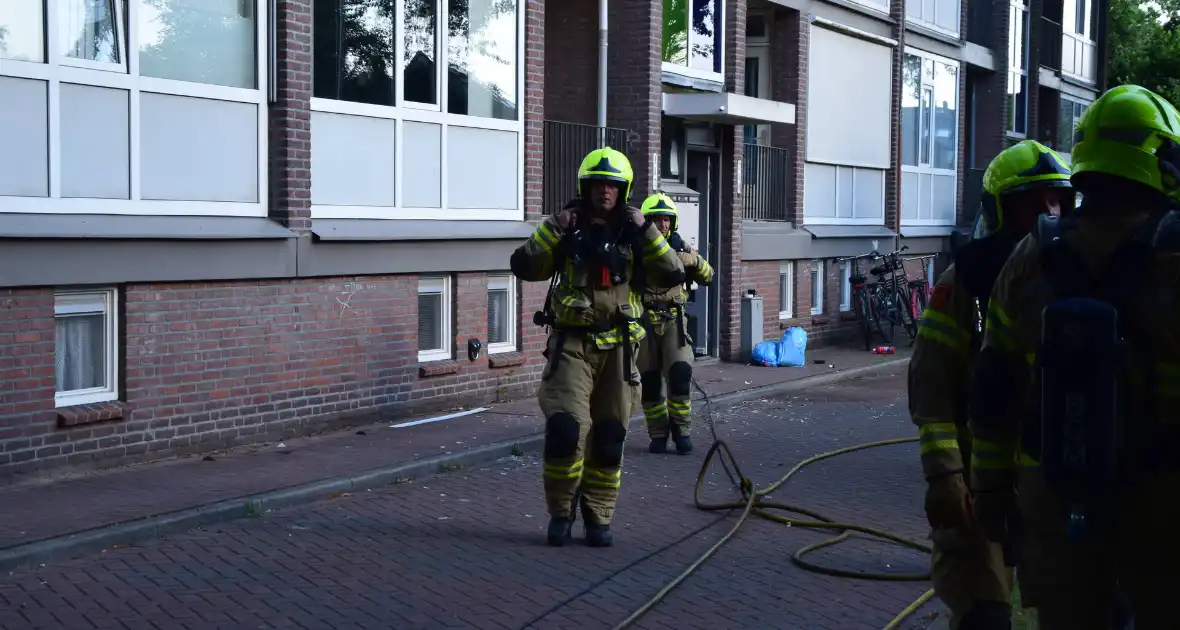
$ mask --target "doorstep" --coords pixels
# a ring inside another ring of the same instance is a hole
[[[511,455],[540,450],[544,422],[534,399],[489,406],[488,411],[399,428],[386,423],[317,436],[267,443],[62,479],[0,488],[0,570],[11,570],[96,552],[111,546],[137,543],[168,534],[355,491],[361,491],[466,466],[476,466]],[[809,350],[809,364],[800,368],[772,368],[726,363],[698,366],[694,375],[715,406],[724,406],[757,397],[799,390],[898,366],[909,359],[908,349],[900,349],[897,355],[876,356],[859,349],[830,346]]]

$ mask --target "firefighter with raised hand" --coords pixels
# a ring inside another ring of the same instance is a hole
[[[924,507],[933,533],[932,579],[936,593],[951,610],[951,630],[1010,629],[1011,576],[999,544],[989,541],[973,526],[967,482],[972,442],[967,426],[966,398],[970,365],[981,342],[979,305],[986,304],[987,294],[1005,259],[1020,239],[1030,232],[1040,214],[1057,214],[1062,206],[1072,202],[1068,168],[1060,156],[1037,141],[1025,140],[1003,151],[990,163],[984,175],[981,208],[971,242],[955,251],[955,262],[936,281],[927,310],[922,314],[908,375],[909,409],[919,432],[922,467],[928,483]]]
[[[1024,605],[1036,607],[1041,630],[1103,630],[1112,627],[1116,588],[1125,594],[1138,630],[1180,628],[1174,595],[1180,585],[1180,545],[1174,531],[1180,519],[1180,457],[1180,335],[1176,334],[1180,313],[1180,260],[1172,202],[1180,189],[1180,112],[1162,97],[1139,86],[1125,85],[1110,89],[1087,108],[1076,126],[1072,182],[1082,197],[1081,206],[1066,218],[1040,221],[1033,234],[1021,241],[1001,271],[992,291],[983,343],[971,384],[970,428],[975,439],[971,457],[973,510],[980,527],[991,539],[1017,542],[1020,584]]]
[[[644,323],[647,333],[645,344],[639,356],[642,379],[641,402],[649,435],[651,453],[666,453],[669,431],[677,452],[684,456],[692,451],[691,432],[691,397],[692,365],[695,359],[692,341],[686,331],[687,319],[685,307],[688,297],[686,284],[670,288],[645,286],[643,291]],[[687,245],[677,232],[678,213],[674,203],[666,194],[657,193],[648,197],[642,205],[642,213],[656,226],[676,252],[686,271],[688,281],[708,286],[713,280],[713,270],[704,257]]]
[[[619,491],[627,424],[638,397],[639,375],[635,357],[645,332],[641,324],[641,286],[673,287],[685,282],[684,266],[659,230],[636,208],[627,204],[632,189],[633,169],[626,156],[608,146],[588,153],[578,171],[578,197],[563,209],[546,217],[511,258],[512,273],[524,281],[552,281],[544,309],[534,316],[534,322],[550,329],[538,398],[545,421],[543,480],[549,514],[548,543],[559,547],[571,540],[577,502],[582,505],[587,545],[607,547],[614,542],[609,528]]]

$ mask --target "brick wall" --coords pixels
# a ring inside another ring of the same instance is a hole
[[[777,125],[772,128],[772,142],[774,146],[788,149],[790,157],[788,194],[791,199],[788,209],[788,219],[798,224],[803,218],[803,204],[807,92],[806,83],[808,65],[809,35],[810,24],[805,15],[796,10],[776,9],[771,26],[771,68],[777,68],[772,84],[773,99],[795,104],[795,125]]]
[[[275,79],[277,89],[276,101],[269,110],[269,216],[296,232],[307,232],[311,226],[311,153],[310,100],[312,96],[312,0],[277,0],[276,5],[276,56]]]
[[[544,78],[544,97],[547,116],[552,120],[593,125],[597,123],[597,75],[598,41],[597,4],[593,2],[554,2],[546,8],[544,26],[544,46],[553,53],[548,59],[549,66]]]
[[[976,122],[976,164],[985,165],[1009,144],[1006,131],[1008,116],[1006,92],[1007,70],[1009,61],[1007,48],[1009,16],[1007,3],[995,2],[992,6],[992,41],[997,42],[992,50],[996,71],[984,75],[977,81],[975,110]]]
[[[122,418],[101,423],[93,414],[76,427],[60,428],[53,408],[54,374],[53,296],[50,290],[4,291],[0,296],[5,315],[0,330],[0,479],[49,467],[111,465],[212,450],[267,439],[276,439],[388,416],[431,411],[531,395],[542,364],[535,335],[527,335],[524,353],[467,359],[466,344],[471,337],[486,341],[486,274],[459,274],[453,282],[456,360],[420,367],[417,360],[417,275],[224,283],[129,285],[123,287]]]
[[[718,273],[720,293],[720,319],[719,356],[724,360],[740,360],[742,274],[742,222],[743,218],[742,181],[743,138],[741,128],[729,125],[717,125],[716,130],[721,140],[721,198],[720,229],[721,245],[718,260],[713,264]],[[746,6],[745,0],[725,0],[725,36],[726,46],[724,61],[725,87],[727,91],[740,94],[744,93]]]
[[[633,141],[627,149],[634,171],[633,202],[640,201],[652,192],[651,154],[661,151],[661,108],[662,80],[660,57],[662,30],[662,3],[649,0],[615,0],[611,3],[609,21],[609,74],[608,126],[629,130]]]

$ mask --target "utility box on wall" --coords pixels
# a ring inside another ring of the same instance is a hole
[[[751,359],[753,348],[763,341],[763,298],[755,294],[752,289],[742,296],[741,309],[741,329],[740,360],[744,363],[748,363]]]

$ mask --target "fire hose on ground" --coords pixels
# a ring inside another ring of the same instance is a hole
[[[708,396],[694,379],[693,384],[705,401],[705,415],[714,442],[705,457],[697,477],[694,493],[694,503],[698,509],[711,512],[742,509],[740,516],[728,532],[642,606],[613,628],[619,630],[629,628],[650,611],[732,539],[749,518],[754,515],[792,527],[829,530],[837,533],[832,538],[800,548],[791,557],[792,563],[804,570],[832,576],[875,581],[929,581],[931,574],[874,573],[825,567],[805,559],[807,554],[841,543],[857,533],[889,541],[898,545],[927,553],[931,552],[931,545],[893,534],[885,530],[852,523],[837,522],[811,510],[785,503],[765,500],[773,493],[787,484],[795,474],[811,464],[836,456],[869,449],[918,441],[917,437],[876,441],[842,448],[812,456],[798,463],[778,480],[762,488],[756,488],[752,480],[743,475],[728,443],[717,437]],[[711,503],[702,499],[702,490],[714,457],[718,458],[725,472],[742,493],[742,501]],[[931,588],[898,614],[881,630],[897,630],[905,620],[922,608],[935,594]],[[808,518],[790,517],[775,511],[797,514]]]

